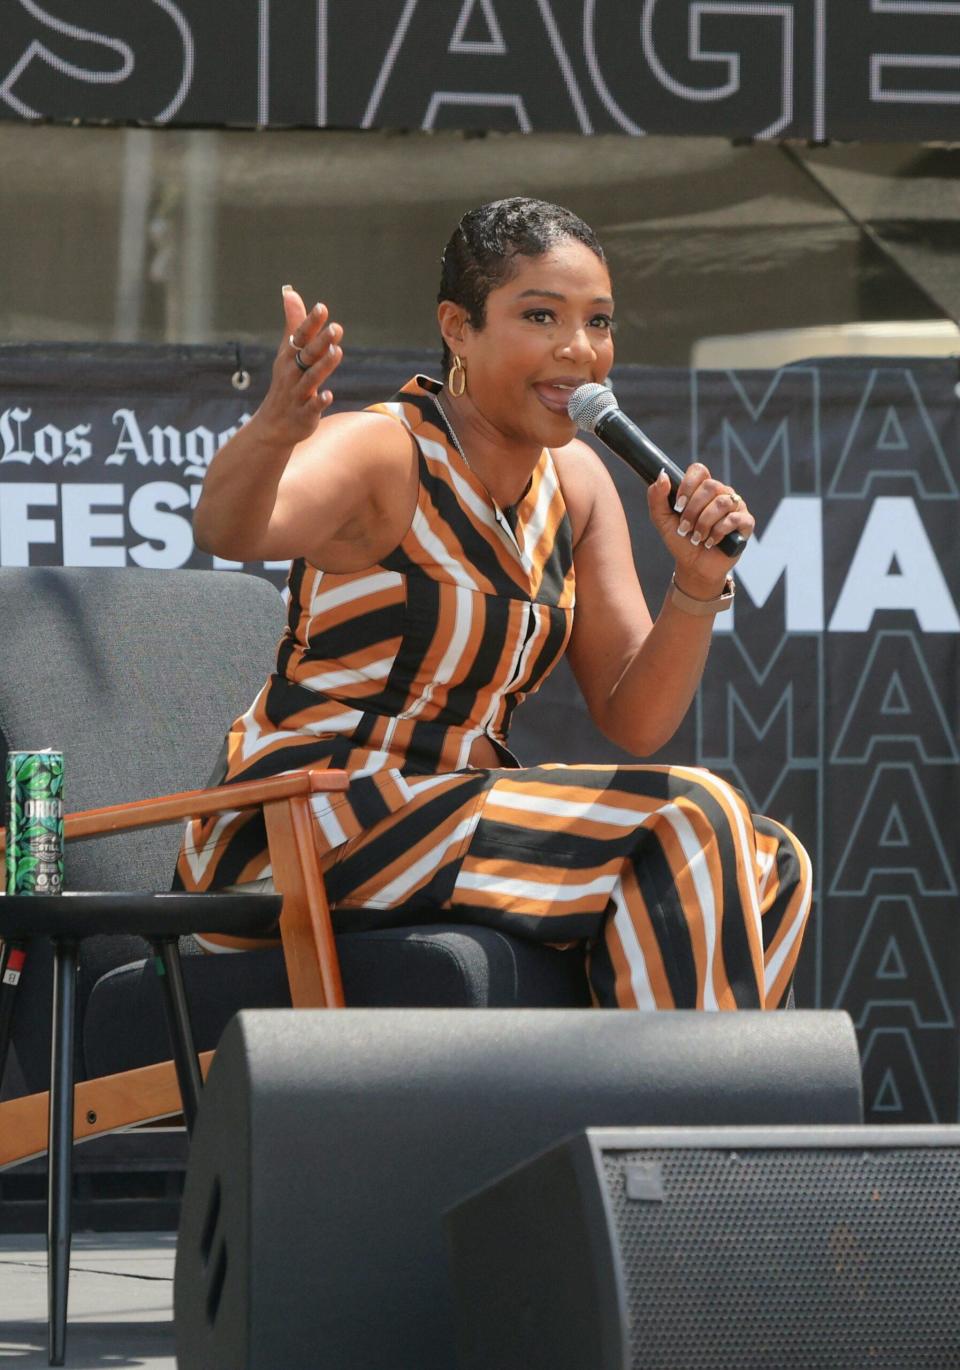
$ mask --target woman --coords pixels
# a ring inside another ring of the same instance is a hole
[[[592,230],[569,210],[518,197],[465,214],[444,252],[438,312],[446,382],[415,376],[391,401],[362,412],[322,417],[333,399],[328,384],[342,357],[343,329],[320,303],[308,311],[294,289],[284,286],[285,330],[264,404],[212,461],[195,515],[196,541],[206,550],[245,561],[292,558],[289,620],[274,675],[227,736],[225,783],[320,763],[348,769],[354,778],[348,795],[317,796],[314,810],[330,902],[354,928],[433,919],[481,922],[548,943],[586,942],[591,987],[598,1005],[725,1008],[778,1005],[790,983],[810,902],[810,866],[801,846],[776,823],[750,815],[736,790],[702,769],[657,766],[545,766],[522,769],[505,747],[511,713],[565,651],[595,723],[622,748],[642,758],[669,741],[694,697],[709,647],[713,618],[731,599],[730,562],[715,544],[732,529],[748,537],[755,523],[741,498],[697,463],[687,471],[672,509],[665,475],[649,490],[649,516],[676,563],[670,592],[653,620],[636,576],[623,509],[601,461],[575,434],[566,403],[578,384],[604,381],[613,363],[612,291],[604,254]],[[244,884],[270,875],[262,818],[245,814],[190,825],[177,871],[185,888]]]

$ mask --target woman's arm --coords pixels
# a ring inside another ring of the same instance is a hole
[[[327,549],[391,542],[393,517],[380,505],[388,488],[393,494],[393,510],[405,505],[395,497],[408,481],[412,446],[400,425],[383,415],[350,413],[320,419],[333,398],[324,385],[342,360],[341,325],[329,321],[325,306],[318,304],[307,314],[299,294],[284,288],[285,331],[274,362],[270,389],[254,416],[218,451],[208,469],[193,520],[196,545],[223,557],[245,561],[282,559],[303,556],[321,566]]]
[[[582,443],[564,449],[563,488],[575,525],[576,610],[568,657],[595,724],[612,740],[632,754],[645,757],[665,744],[683,720],[699,684],[709,649],[713,616],[690,613],[673,603],[669,592],[655,621],[651,619],[635,570],[625,515],[614,485],[598,456]],[[705,547],[735,528],[748,537],[754,522],[742,502],[734,508],[725,485],[712,479],[705,466],[689,467],[677,496],[687,500],[680,522],[669,506],[669,482],[664,478],[647,492],[651,519],[675,560],[675,584],[693,599],[708,601],[719,597],[733,563],[714,546]],[[684,522],[690,525],[686,536],[677,532]]]

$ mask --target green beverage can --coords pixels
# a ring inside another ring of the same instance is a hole
[[[61,894],[63,887],[63,753],[54,750],[8,752],[6,767],[7,828],[6,839],[6,894]]]

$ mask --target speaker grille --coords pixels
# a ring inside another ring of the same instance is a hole
[[[602,1153],[629,1298],[631,1365],[636,1370],[749,1370],[753,1367],[897,1367],[901,1370],[960,1366],[960,1151],[951,1147],[877,1150],[787,1149],[729,1150],[654,1148]]]

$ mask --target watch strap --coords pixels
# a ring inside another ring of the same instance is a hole
[[[708,600],[701,600],[689,595],[678,587],[674,576],[671,581],[670,590],[670,601],[685,613],[697,616],[711,616],[728,609],[732,606],[735,594],[735,583],[732,576],[727,577],[722,593],[718,597]]]

